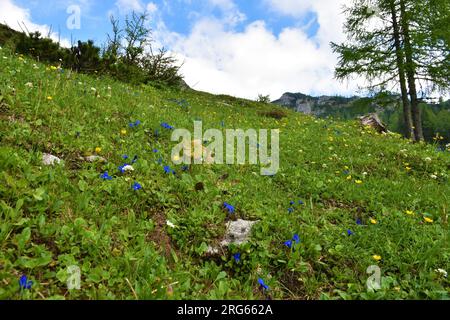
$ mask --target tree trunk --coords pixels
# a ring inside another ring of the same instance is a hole
[[[413,53],[412,49],[410,36],[409,31],[409,20],[407,16],[405,4],[405,0],[400,0],[401,20],[405,52],[406,64],[405,66],[409,89],[409,93],[411,101],[411,106],[414,129],[415,140],[420,141],[424,140],[422,125],[422,117],[418,99],[417,94],[415,74],[416,74],[415,65],[413,59]]]
[[[401,91],[402,100],[403,108],[403,114],[405,129],[405,136],[409,139],[415,139],[415,135],[413,129],[413,121],[412,119],[410,101],[409,103],[406,81],[404,59],[404,55],[401,47],[400,32],[397,17],[397,13],[395,9],[395,5],[394,1],[391,1],[390,6],[391,12],[395,46],[397,66],[399,73],[399,79]]]

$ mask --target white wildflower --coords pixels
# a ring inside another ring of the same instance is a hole
[[[171,221],[167,220],[166,222],[167,226],[169,226],[171,228],[176,228],[176,227]]]
[[[426,162],[430,162],[433,160],[429,157],[428,157],[426,158],[425,159]]]
[[[448,274],[446,270],[438,268],[438,269],[435,270],[436,272],[441,274],[442,275],[446,278],[448,277]]]
[[[27,82],[25,85],[26,87],[33,88],[33,83],[31,82]]]
[[[130,171],[130,172],[134,171],[134,168],[130,165],[125,165],[127,166],[123,167],[123,171],[126,172]]]
[[[437,175],[433,174],[429,176],[433,179],[437,179]]]

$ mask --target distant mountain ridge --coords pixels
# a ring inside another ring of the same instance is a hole
[[[323,96],[315,97],[300,93],[293,93],[287,92],[282,95],[280,99],[273,101],[272,103],[289,108],[301,113],[313,115],[321,117],[332,116],[341,116],[345,114],[351,115],[350,117],[376,112],[380,112],[385,111],[386,106],[382,107],[374,102],[374,100],[370,98],[364,98],[356,96],[351,97],[331,96]],[[392,105],[387,106],[389,110],[395,108],[395,103],[391,103]],[[344,118],[348,118],[346,115]]]
[[[323,96],[315,97],[301,93],[294,93],[286,92],[278,99],[271,103],[288,108],[305,114],[312,115],[321,118],[331,117],[336,119],[349,120],[372,113],[376,113],[387,126],[389,130],[400,133],[404,132],[404,127],[400,96],[395,94],[381,94],[375,97],[363,97],[355,96],[351,97],[333,96]],[[434,142],[434,137],[438,134],[444,138],[441,143],[450,143],[450,100],[436,104],[426,103],[420,103],[423,115],[423,124],[426,141]]]

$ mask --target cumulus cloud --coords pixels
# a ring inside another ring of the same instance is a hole
[[[150,14],[154,14],[156,11],[157,13],[158,7],[154,2],[149,2],[151,3],[148,3],[146,7],[146,11]]]
[[[142,2],[139,0],[117,0],[115,4],[115,5],[118,9],[120,14],[126,14],[133,11],[140,12],[144,10],[144,6]]]
[[[274,0],[266,3],[271,9],[279,14],[290,15],[300,18],[310,12],[316,13],[320,27],[316,35],[310,38],[303,27],[291,27],[283,29],[279,34],[274,34],[264,21],[249,22],[243,30],[239,31],[229,27],[228,20],[215,17],[201,17],[194,24],[189,34],[185,36],[169,31],[161,21],[155,31],[160,42],[170,48],[184,64],[182,69],[186,82],[196,89],[216,93],[222,93],[255,99],[258,94],[269,94],[274,100],[287,91],[314,94],[355,94],[356,85],[349,86],[345,83],[340,83],[334,79],[334,68],[337,61],[329,46],[329,41],[339,41],[343,39],[342,27],[343,17],[339,16],[341,0],[324,0],[278,1]],[[208,0],[221,7],[227,17],[227,12],[238,9],[231,0]]]
[[[42,25],[33,23],[30,11],[27,9],[22,8],[18,6],[11,0],[0,0],[0,22],[7,25],[11,28],[18,31],[25,31],[34,32],[39,31],[43,36],[47,36],[50,33],[50,38],[55,41],[60,41],[60,45],[64,47],[70,47],[70,41],[63,38],[59,39],[58,33],[50,32],[50,28],[48,25]]]

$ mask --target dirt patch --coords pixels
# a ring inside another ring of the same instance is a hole
[[[173,248],[172,240],[166,232],[165,227],[166,229],[166,217],[162,212],[158,211],[154,211],[152,215],[152,219],[155,224],[155,228],[152,233],[147,236],[147,241],[152,242],[158,247],[160,248],[165,257],[169,259],[171,257],[171,253]]]
[[[279,120],[283,118],[287,117],[287,113],[281,110],[271,110],[273,111],[259,112],[259,115],[267,117],[272,118]]]

